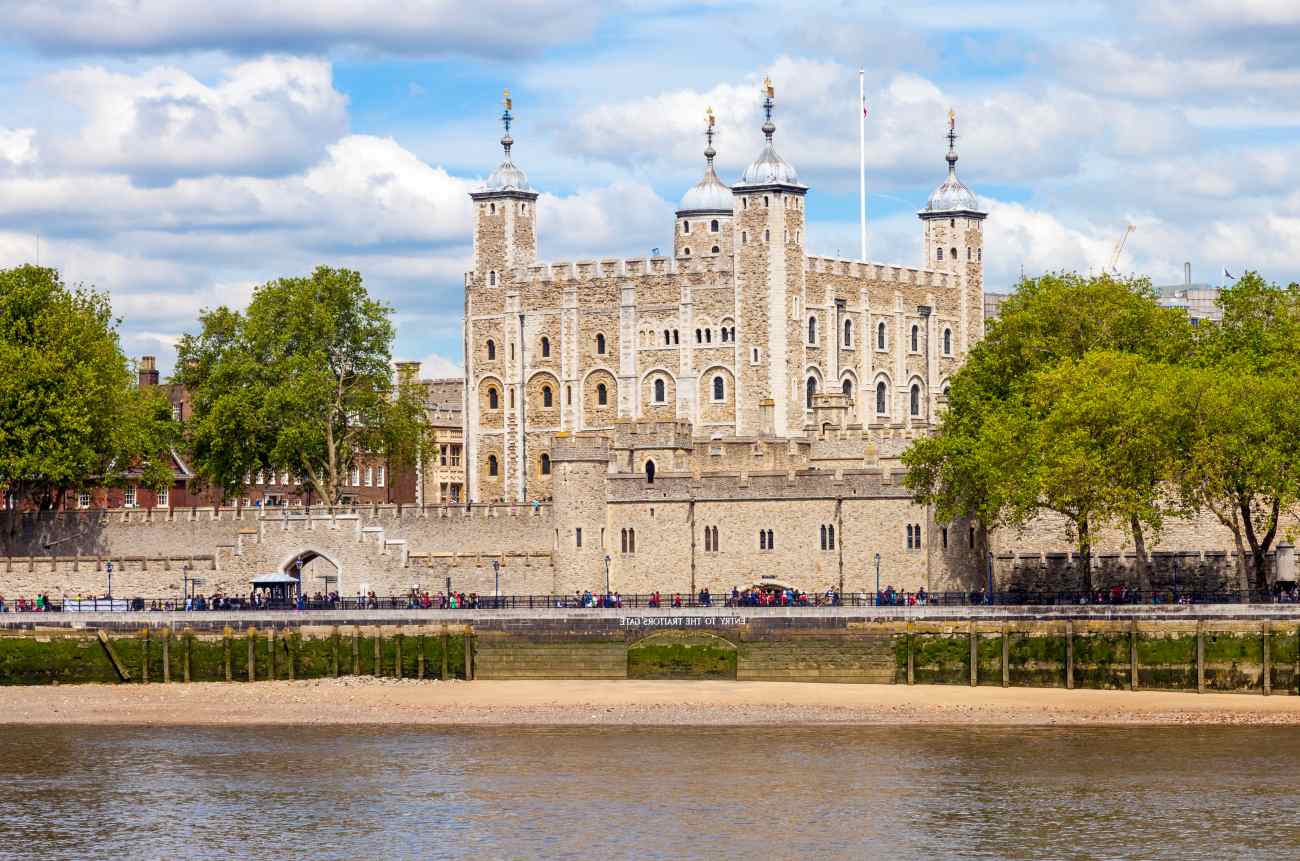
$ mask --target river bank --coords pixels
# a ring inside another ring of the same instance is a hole
[[[1137,725],[1223,724],[1300,725],[1300,696],[1279,696],[944,686],[847,685],[767,682],[581,681],[512,681],[440,682],[363,678],[266,682],[258,684],[86,685],[0,688],[0,724],[209,726],[288,725],[486,725],[490,726],[749,725]]]

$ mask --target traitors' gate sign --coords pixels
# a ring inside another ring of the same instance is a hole
[[[740,616],[732,615],[728,616],[630,616],[621,618],[622,626],[626,628],[674,628],[719,627],[738,626],[744,624],[744,619]]]

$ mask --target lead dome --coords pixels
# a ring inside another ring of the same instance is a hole
[[[706,132],[707,144],[704,153],[707,164],[705,174],[699,182],[687,191],[680,201],[677,211],[678,215],[692,213],[732,213],[734,209],[734,198],[732,190],[723,183],[716,174],[714,167],[714,160],[716,153],[712,145],[714,130],[714,116],[711,108],[706,112],[707,124]]]
[[[950,112],[948,137],[949,149],[945,158],[948,164],[948,176],[930,196],[922,213],[971,212],[980,212],[978,199],[976,195],[958,179],[956,172],[957,154],[955,150],[955,115]]]

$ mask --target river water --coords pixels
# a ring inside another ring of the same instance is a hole
[[[319,858],[628,859],[1223,859],[1300,858],[1300,729],[1275,727],[1063,728],[661,728],[565,729],[0,727],[0,858],[223,859]]]

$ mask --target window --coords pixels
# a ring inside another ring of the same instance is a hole
[[[920,524],[914,524],[913,528],[915,544],[915,549],[921,549],[922,545],[922,533]]]
[[[486,352],[488,361],[493,361],[496,357],[496,348],[493,340],[489,339],[486,343]]]
[[[521,203],[521,212],[526,213],[527,213],[527,208],[528,204],[526,203]]]
[[[919,351],[919,326],[913,325],[910,331],[910,350],[914,353]]]
[[[853,387],[852,380],[846,378],[842,383],[842,391],[845,396],[852,397],[853,395]]]
[[[509,405],[512,410],[515,406],[515,391],[512,387],[509,392]]]
[[[494,388],[488,388],[488,405],[490,410],[495,410],[499,408],[499,392]]]
[[[551,475],[551,461],[548,453],[542,453],[540,457],[540,475]]]
[[[666,387],[663,379],[656,379],[653,384],[654,398],[654,403],[664,403],[666,399]]]
[[[691,250],[689,247],[685,247],[684,250],[684,256],[690,256],[691,254]]]
[[[810,317],[808,321],[808,343],[814,346],[817,342],[817,322],[815,317]]]
[[[664,345],[667,346],[671,344],[671,334],[669,330],[666,329],[663,331]]]
[[[291,484],[290,479],[290,474],[287,470],[281,474],[281,484],[286,487]]]
[[[461,462],[461,445],[450,445],[451,453],[451,466],[459,466]]]
[[[490,271],[489,276],[489,286],[496,286],[497,282],[497,273],[494,271]]]
[[[713,245],[711,248],[710,253],[715,255],[720,253],[720,247],[717,245]]]
[[[764,233],[764,242],[770,242],[770,230],[765,228]]]
[[[769,206],[769,200],[768,196],[765,195],[763,198],[763,205],[765,208]]]
[[[78,494],[78,507],[84,509],[89,508],[91,503],[91,495],[85,491]]]
[[[882,380],[877,383],[876,390],[876,414],[882,416],[887,414],[887,390],[886,383]]]
[[[968,547],[973,548],[975,545],[975,527],[972,525],[968,527]]]
[[[917,418],[920,414],[920,396],[921,390],[919,384],[914,383],[911,387],[910,392],[910,415]]]
[[[713,541],[713,552],[719,552],[720,550],[718,527],[716,525],[711,528]]]
[[[949,527],[945,526],[941,528],[941,540],[942,548],[947,550],[948,544],[948,528]]]
[[[758,347],[752,348],[751,362],[754,364],[760,364],[760,351]]]
[[[767,537],[767,550],[775,550],[774,533],[770,529],[766,531]]]
[[[951,336],[952,334],[950,329],[945,329],[943,333],[943,354],[950,356],[952,353],[952,340]]]
[[[656,466],[653,460],[647,460],[645,464],[645,473],[648,484],[653,484],[656,470]]]
[[[490,202],[489,207],[490,214],[495,214],[495,203],[491,203]]]
[[[566,385],[565,391],[566,393],[566,406],[572,404],[572,387]]]
[[[813,405],[813,397],[816,392],[816,379],[813,377],[808,377],[806,384],[806,409],[811,410]]]
[[[548,386],[543,386],[542,391],[543,405],[545,408],[549,408],[553,406],[553,396],[551,388]]]
[[[958,259],[957,249],[955,247],[950,249],[950,258],[955,261]]]
[[[828,551],[829,550],[835,550],[835,527],[832,525],[827,525]]]
[[[704,528],[704,546],[705,552],[712,552],[712,536],[710,527],[706,526]]]
[[[368,487],[373,486],[373,467],[367,466],[364,473],[364,486]]]
[[[852,337],[853,323],[851,319],[846,319],[843,324],[843,347],[852,347]]]
[[[488,476],[497,476],[499,471],[498,458],[494,455],[489,455],[488,460]]]
[[[765,530],[759,530],[759,550],[768,550],[767,541],[767,534]]]
[[[672,341],[674,345],[679,344],[679,332],[675,328],[672,332]]]
[[[625,554],[635,554],[635,532],[634,528],[625,528],[621,530],[621,545],[620,543],[621,552]]]
[[[704,329],[704,335],[705,343],[711,343],[711,329]]]
[[[376,469],[376,487],[385,487],[386,475],[386,471],[384,466],[378,466]]]
[[[723,377],[719,375],[714,377],[712,385],[713,389],[713,401],[723,401],[725,398],[725,383]]]
[[[719,222],[717,219],[713,219],[710,223],[710,232],[716,233],[719,232]]]
[[[134,508],[137,503],[137,493],[136,486],[132,485],[129,485],[125,488],[123,504],[125,508]]]
[[[702,343],[703,341],[702,330],[696,328],[695,333],[695,339],[697,344]]]
[[[515,345],[512,341],[510,344],[510,358],[512,362],[515,358]]]
[[[747,231],[742,231],[742,245],[747,244],[748,240],[748,235]]]
[[[438,461],[440,466],[447,466],[448,460],[448,446],[439,446],[437,449]]]
[[[182,408],[181,404],[173,404],[171,408],[171,416],[173,421],[180,421],[182,418]]]
[[[582,530],[580,526],[575,529],[575,546],[581,549],[582,545]]]
[[[911,524],[906,524],[906,549],[912,550],[914,545],[913,528]]]
[[[360,466],[353,466],[350,471],[350,486],[357,487],[355,486],[360,486],[361,482]]]
[[[540,345],[541,349],[541,354],[544,359],[550,356],[550,345],[549,338],[542,336]]]
[[[884,321],[878,322],[877,331],[877,349],[882,351],[886,349],[886,327]]]
[[[606,385],[603,382],[596,385],[597,403],[600,406],[606,406],[608,399],[608,393]]]
[[[972,249],[969,247],[967,247],[967,259],[969,262],[972,258]]]
[[[950,220],[950,226],[951,228],[955,228],[955,218],[951,219]]]
[[[729,328],[725,326],[720,329],[720,338],[723,343],[729,342]]]
[[[690,225],[689,221],[683,221],[683,234],[689,234],[690,230]]]
[[[944,252],[941,247],[937,249],[937,261],[943,261],[944,257]]]
[[[602,334],[596,334],[596,351],[598,355],[604,355],[606,351],[606,345],[605,336]]]
[[[823,524],[820,528],[820,548],[824,551],[828,549],[827,542],[827,526]]]

